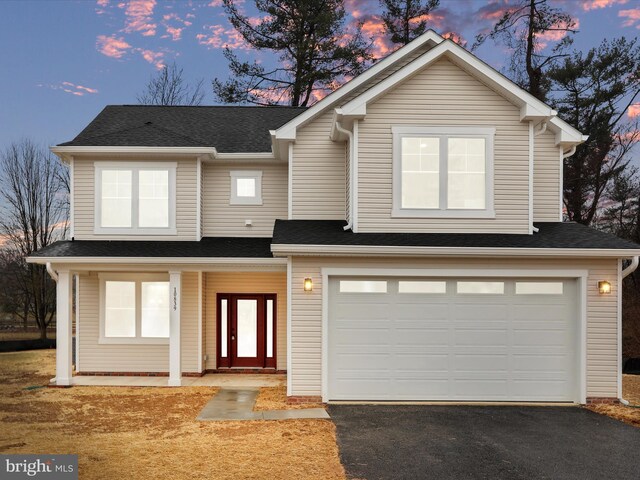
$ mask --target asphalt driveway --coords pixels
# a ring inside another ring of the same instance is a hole
[[[492,479],[526,480],[543,479],[598,479],[613,478],[620,480],[640,478],[640,429],[578,407],[389,406],[329,405],[329,412],[336,425],[341,458],[349,478],[373,480],[380,479]]]

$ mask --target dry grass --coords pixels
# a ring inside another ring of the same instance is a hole
[[[0,332],[0,341],[26,340],[35,340],[40,338],[39,332],[23,331],[14,331],[10,332]],[[55,339],[57,335],[53,332],[47,332],[47,339]]]
[[[176,480],[208,478],[231,479],[294,478],[345,479],[338,455],[333,422],[322,420],[267,421],[251,422],[196,422],[195,416],[216,391],[214,387],[184,387],[179,389],[138,387],[76,387],[69,389],[39,388],[25,391],[25,387],[46,385],[53,374],[54,351],[34,351],[0,354],[0,453],[78,453],[80,463],[80,479],[134,478],[139,479],[171,478]]]
[[[640,427],[640,375],[623,375],[623,397],[630,402],[630,406],[618,405],[592,405],[588,407],[591,411],[606,415],[637,427]]]
[[[288,404],[286,401],[286,386],[279,386],[275,387],[262,387],[254,406],[254,411],[275,410],[295,409],[316,408],[322,408],[323,405],[319,403],[293,404]]]

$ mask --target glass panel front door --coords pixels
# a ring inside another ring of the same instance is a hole
[[[258,351],[257,345],[258,329],[258,299],[238,299],[236,305],[237,330],[236,331],[237,357],[242,358],[253,358],[257,357]]]
[[[277,319],[276,294],[217,294],[217,368],[245,367],[250,368],[276,368],[276,327]]]

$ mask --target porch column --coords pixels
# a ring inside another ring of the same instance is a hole
[[[59,270],[56,288],[56,385],[61,386],[70,386],[72,383],[72,320],[71,316],[72,306],[72,276],[68,270]]]
[[[181,386],[181,328],[180,324],[181,310],[181,271],[169,271],[170,283],[170,322],[169,355],[169,375],[168,386]]]

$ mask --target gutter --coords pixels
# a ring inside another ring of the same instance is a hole
[[[570,256],[588,258],[592,257],[627,258],[631,256],[640,255],[640,249],[608,249],[586,248],[532,248],[510,247],[478,247],[416,246],[396,246],[372,245],[368,246],[356,245],[284,244],[272,244],[271,250],[275,257],[285,257],[289,255],[312,256],[390,256],[401,257],[434,256],[446,255],[460,257],[484,256],[489,257],[499,256],[520,257],[565,257]]]
[[[349,194],[349,223],[343,227],[343,231],[352,230],[353,226],[353,220],[354,184],[354,136],[352,132],[343,128],[340,122],[336,121],[334,124],[338,132],[347,135],[349,142],[350,153],[349,158],[350,171],[349,180],[349,185],[350,189]]]

